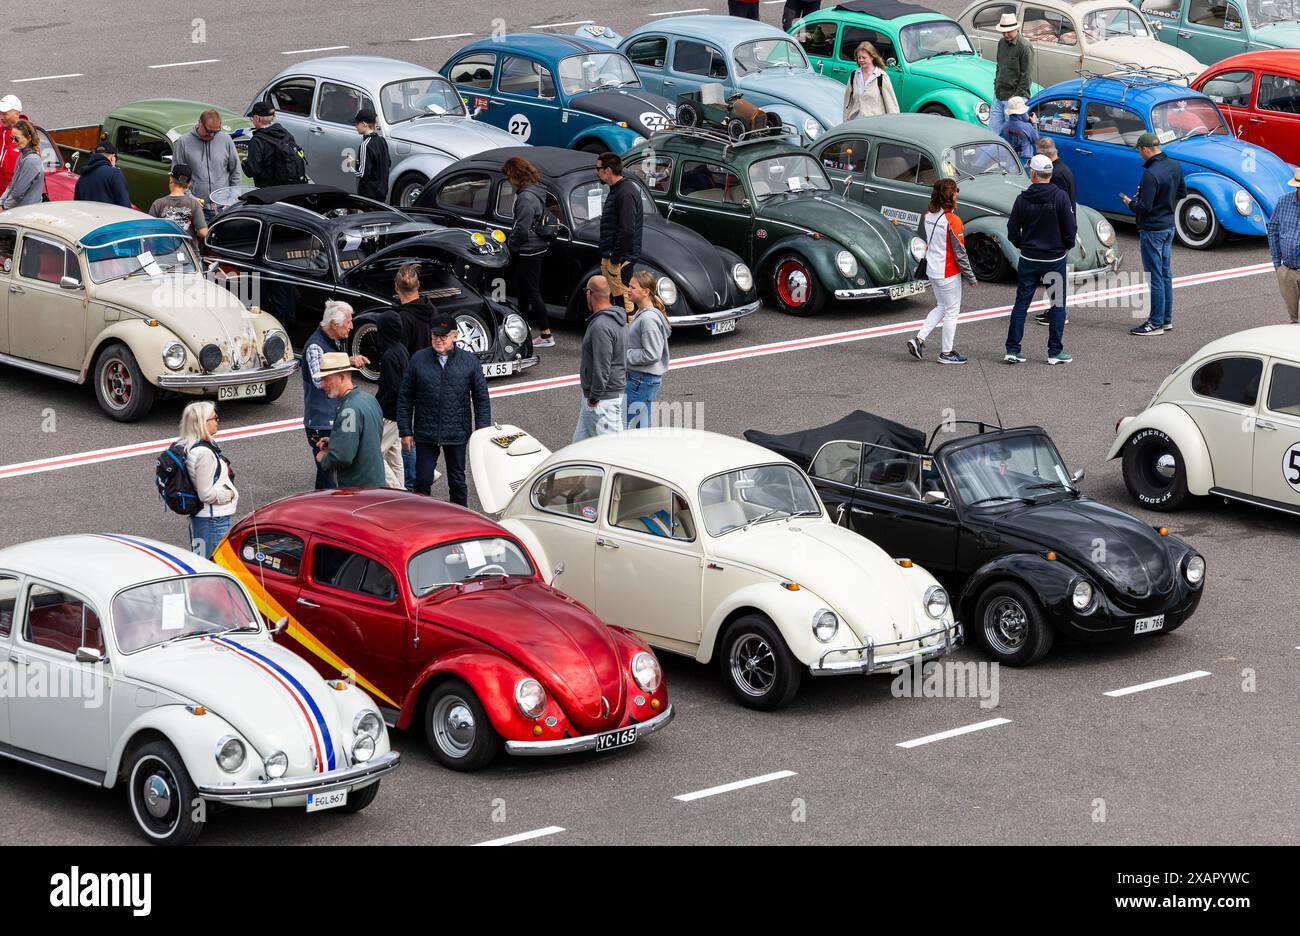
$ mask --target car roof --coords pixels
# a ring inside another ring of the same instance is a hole
[[[498,38],[484,38],[468,44],[455,53],[455,58],[468,51],[504,51],[515,50],[527,52],[539,57],[557,59],[584,52],[598,52],[607,53],[616,51],[607,44],[584,39],[578,36],[544,32],[529,33],[510,33]]]
[[[633,30],[625,39],[649,33],[664,33],[729,46],[759,38],[790,38],[778,27],[755,20],[725,15],[688,15],[671,17],[647,23]]]
[[[838,3],[832,10],[842,12],[863,14],[885,20],[891,20],[915,17],[926,19],[942,18],[943,20],[951,18],[929,7],[916,4],[901,2],[901,0],[851,0],[851,2]]]
[[[834,128],[819,140],[860,134],[916,143],[935,152],[956,145],[1001,140],[998,135],[984,127],[934,114],[910,113],[896,113],[871,117],[856,118]]]
[[[1266,68],[1279,70],[1285,75],[1300,75],[1300,54],[1294,49],[1263,49],[1237,54],[1224,59],[1208,67],[1202,75],[1197,77],[1197,83],[1206,75],[1244,68]]]
[[[1108,76],[1077,78],[1056,84],[1042,90],[1034,97],[1038,100],[1047,100],[1065,96],[1085,96],[1118,102],[1126,102],[1135,106],[1148,108],[1169,100],[1191,97],[1205,97],[1202,93],[1183,84],[1161,81],[1146,84],[1140,79],[1126,79]]]
[[[303,74],[321,78],[343,80],[365,87],[374,87],[398,80],[427,77],[440,77],[435,68],[389,57],[356,55],[342,55],[309,59],[282,69],[271,81],[275,81],[285,76]]]
[[[790,463],[788,459],[768,449],[741,439],[702,430],[659,427],[633,430],[585,439],[567,446],[548,457],[545,466],[563,463],[583,463],[609,466],[653,475],[683,488],[691,496],[702,481],[719,473],[759,464]]]
[[[1188,361],[1197,360],[1226,352],[1255,354],[1300,361],[1300,329],[1291,324],[1281,324],[1258,327],[1234,333],[1209,342],[1198,350]]]
[[[9,209],[3,213],[3,223],[18,225],[35,232],[57,235],[75,243],[91,232],[109,224],[126,221],[153,220],[150,216],[134,209],[104,203],[87,201],[52,201]]]
[[[459,171],[467,167],[488,167],[498,171],[507,159],[517,156],[529,160],[543,177],[556,177],[579,171],[594,171],[597,159],[596,154],[557,147],[541,146],[515,146],[482,151],[455,163],[454,168]]]
[[[247,127],[248,120],[239,112],[208,103],[186,99],[172,98],[142,100],[119,106],[110,112],[110,117],[145,123],[168,130],[188,124],[193,127],[202,111],[215,108],[221,115],[223,124],[237,123]]]

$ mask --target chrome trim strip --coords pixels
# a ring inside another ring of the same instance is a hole
[[[41,768],[66,777],[96,786],[103,786],[106,775],[104,771],[98,771],[16,747],[8,743],[0,742],[0,755],[22,763]]]
[[[81,382],[81,373],[78,371],[40,363],[17,357],[8,354],[0,353],[0,363],[34,372],[57,379],[75,383]]]
[[[944,656],[964,643],[962,624],[955,621],[950,627],[942,626],[913,638],[880,643],[868,643],[860,647],[827,650],[809,669],[812,675],[855,675],[872,673],[918,662],[923,662]],[[884,655],[877,654],[878,649],[905,644],[918,644],[937,635],[941,642],[928,646],[920,646],[916,649],[895,652]],[[828,656],[841,653],[866,653],[865,658],[829,664],[825,662]]]
[[[335,790],[377,777],[396,768],[400,761],[400,752],[390,751],[376,760],[329,772],[279,781],[248,782],[219,786],[198,786],[198,793],[203,799],[225,802],[244,802]]]
[[[506,741],[505,746],[508,753],[521,756],[542,756],[594,750],[596,746],[596,739],[599,735],[611,733],[607,731],[575,738],[568,738],[551,741]],[[671,722],[675,714],[671,703],[664,712],[647,721],[610,730],[619,731],[632,727],[636,727],[638,741],[644,735],[652,733],[662,728]]]
[[[298,369],[300,362],[297,358],[269,367],[246,371],[230,371],[206,374],[163,374],[156,377],[153,382],[161,388],[200,388],[224,386],[237,386],[260,382],[271,382],[291,376]]]

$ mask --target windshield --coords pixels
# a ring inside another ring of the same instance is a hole
[[[430,548],[415,555],[408,564],[408,573],[413,593],[420,598],[438,589],[481,577],[506,575],[531,577],[535,574],[532,564],[519,546],[511,540],[500,537],[484,537]]]
[[[973,48],[967,36],[956,22],[944,20],[934,20],[906,26],[900,33],[900,41],[904,59],[911,62],[919,61],[939,55],[958,54],[974,54]]]
[[[433,113],[441,113],[462,116],[466,114],[458,91],[445,79],[439,76],[431,76],[405,80],[388,84],[381,89],[379,99],[385,119],[390,125],[410,120]]]
[[[1055,447],[1045,435],[999,437],[958,450],[945,460],[958,498],[967,506],[997,506],[1024,500],[1035,501],[1043,497],[1063,493],[1074,493],[1075,489]]]
[[[592,53],[571,56],[560,61],[558,70],[563,91],[569,95],[611,87],[639,87],[640,83],[637,75],[629,60],[620,52]]]
[[[601,216],[604,202],[609,190],[607,185],[594,179],[587,183],[577,185],[569,194],[569,210],[573,226],[597,219]],[[641,185],[625,176],[624,180],[626,184],[631,184],[641,198],[643,215],[653,216],[658,214],[658,209],[647,190]]]
[[[1083,31],[1088,42],[1099,42],[1120,37],[1146,38],[1150,35],[1139,12],[1131,7],[1122,7],[1118,6],[1095,11],[1086,15],[1083,21]]]
[[[761,199],[778,194],[811,191],[830,191],[831,185],[821,165],[811,156],[799,152],[757,161],[749,167],[748,174],[755,197]]]
[[[982,141],[951,148],[944,151],[941,161],[945,175],[949,177],[976,176],[987,174],[996,174],[1023,175],[1024,171],[1014,152],[1005,144],[994,141]]]
[[[705,526],[710,535],[719,536],[749,524],[793,516],[822,516],[821,503],[803,473],[790,464],[772,464],[735,470],[709,478],[700,486],[700,504]]]
[[[1151,111],[1152,128],[1162,144],[1200,135],[1229,134],[1228,129],[1215,104],[1207,98],[1186,98],[1157,105]]]
[[[259,630],[259,617],[250,605],[243,591],[233,579],[218,575],[200,575],[168,579],[126,589],[114,598],[111,609],[112,625],[120,651],[127,654],[177,638],[247,629]]]
[[[90,278],[95,284],[140,273],[159,275],[163,273],[193,273],[199,270],[188,235],[176,233],[131,237],[100,247],[88,248],[86,252]]]
[[[59,151],[44,130],[37,128],[38,143],[43,166],[46,171],[63,169],[64,163]]]
[[[799,69],[809,69],[809,65],[800,46],[791,40],[782,38],[773,38],[742,43],[734,48],[733,59],[740,75],[758,72],[769,68],[788,67]]]
[[[1300,19],[1300,0],[1247,0],[1247,7],[1249,19],[1253,26],[1259,26],[1273,23]]]

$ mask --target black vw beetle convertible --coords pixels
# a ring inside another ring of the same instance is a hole
[[[957,599],[958,617],[996,660],[1009,665],[1028,665],[1044,657],[1058,633],[1088,641],[1113,640],[1171,632],[1190,618],[1200,601],[1205,573],[1205,559],[1183,541],[1124,512],[1081,495],[1076,485],[1084,473],[1069,474],[1048,433],[1035,425],[1011,429],[966,422],[937,427],[928,440],[921,432],[860,410],[828,426],[778,436],[749,430],[744,437],[790,458],[808,470],[832,517],[877,543],[893,557],[911,559],[930,571]],[[935,446],[936,436],[946,427],[948,439]]]

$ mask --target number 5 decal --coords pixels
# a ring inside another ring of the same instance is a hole
[[[1300,492],[1300,442],[1292,444],[1283,454],[1283,475],[1285,480],[1295,491]]]
[[[521,114],[515,114],[510,117],[507,123],[507,131],[511,134],[526,142],[531,137],[531,124],[529,119],[525,116]]]

